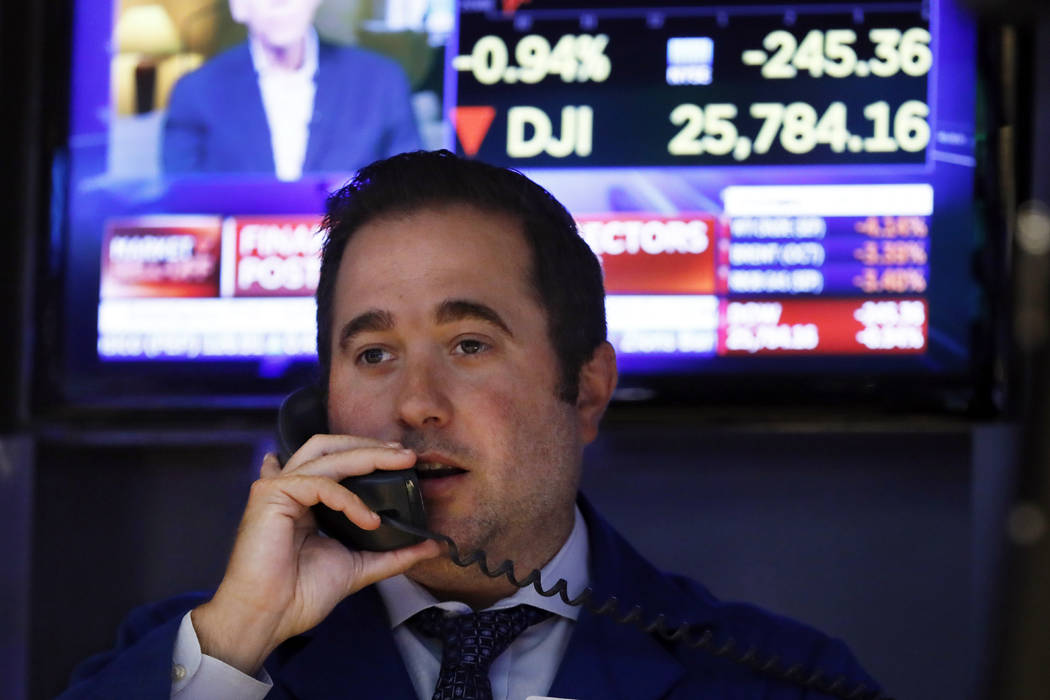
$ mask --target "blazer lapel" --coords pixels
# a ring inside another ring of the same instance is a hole
[[[310,639],[274,675],[275,683],[286,686],[296,698],[356,699],[361,698],[414,698],[415,691],[393,639],[387,618],[378,595],[373,587],[369,587],[340,603],[324,622],[307,635]]]
[[[222,82],[215,87],[221,91],[218,104],[228,104],[231,118],[226,121],[228,132],[226,136],[242,143],[237,151],[245,161],[236,165],[247,172],[274,172],[275,166],[269,128],[258,80],[246,41],[233,57],[234,65],[232,70],[228,70]]]
[[[553,697],[602,700],[616,698],[635,700],[652,700],[665,696],[684,674],[682,665],[654,639],[642,632],[616,623],[609,618],[596,616],[588,612],[582,612],[566,653],[549,693]]]
[[[550,692],[551,696],[571,698],[621,698],[635,700],[651,700],[666,696],[685,674],[685,669],[666,643],[632,625],[621,625],[608,616],[598,616],[585,610],[581,614]],[[678,592],[663,575],[637,553],[601,518],[581,494],[578,502],[588,525],[591,561],[592,585],[596,590],[594,602],[600,606],[610,594],[616,595],[621,605],[620,617],[636,604],[642,607],[644,620],[649,621],[662,612],[672,621],[683,608]],[[704,624],[706,620],[689,619],[689,623]]]
[[[342,76],[333,64],[337,59],[336,53],[339,49],[320,41],[318,49],[318,61],[316,77],[316,87],[313,112],[309,126],[309,133],[303,168],[304,172],[316,170],[324,153],[333,129],[331,125],[340,113],[340,103],[344,89],[339,83]]]

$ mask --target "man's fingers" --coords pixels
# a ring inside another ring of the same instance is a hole
[[[252,485],[249,507],[253,505],[258,509],[274,507],[283,514],[297,520],[303,517],[305,509],[318,504],[323,504],[332,509],[344,513],[351,522],[364,529],[371,530],[379,526],[381,518],[357,496],[328,477],[304,474],[292,474],[275,478],[261,479]]]
[[[349,435],[337,435],[317,434],[308,439],[289,459],[285,466],[285,471],[295,471],[306,463],[327,455],[369,447],[378,447],[399,448],[401,444],[394,442],[387,442],[373,438]]]
[[[363,560],[360,578],[355,582],[357,589],[398,574],[403,573],[420,561],[437,557],[441,555],[441,546],[435,540],[427,540],[421,543],[389,552],[361,552]]]
[[[260,478],[273,478],[281,474],[281,467],[277,456],[273,453],[268,453],[264,456],[260,471]]]
[[[355,476],[370,473],[376,470],[401,470],[412,466],[416,460],[416,454],[410,450],[382,445],[360,447],[355,449],[322,455],[304,463],[293,469],[285,468],[284,472],[290,474],[305,474],[323,476],[338,481],[348,476]]]

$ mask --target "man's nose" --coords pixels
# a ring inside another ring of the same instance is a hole
[[[400,382],[396,408],[399,421],[408,427],[419,428],[444,427],[452,417],[452,406],[447,389],[447,377],[439,360],[431,357],[419,357],[405,363]]]

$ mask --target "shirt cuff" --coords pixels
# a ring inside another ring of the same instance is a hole
[[[274,685],[264,667],[256,677],[248,676],[237,669],[213,657],[202,654],[189,611],[183,618],[178,631],[173,652],[171,697],[180,700],[208,700],[219,697],[229,700],[262,700]]]

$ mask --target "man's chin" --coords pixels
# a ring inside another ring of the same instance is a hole
[[[487,577],[475,564],[465,568],[458,566],[446,557],[419,562],[405,573],[408,578],[427,589],[439,601],[454,600],[466,603],[477,610],[488,607],[498,600],[510,596],[514,591],[514,587],[502,576],[495,579]]]
[[[432,591],[460,590],[465,587],[469,587],[470,583],[485,578],[483,574],[473,565],[468,568],[460,567],[452,562],[446,555],[438,558],[426,560],[417,563],[404,573],[408,578],[418,584]]]
[[[427,528],[432,532],[446,536],[454,542],[459,551],[460,556],[465,558],[474,552],[479,546],[478,529],[484,530],[484,526],[471,519],[469,515],[470,509],[463,507],[451,508],[444,504],[437,505],[432,502],[423,501],[427,515]]]
[[[451,558],[452,553],[446,545],[442,544],[444,552],[441,556],[419,562],[406,572],[409,578],[427,587],[441,587],[449,585],[460,585],[466,581],[480,581],[486,578],[475,562],[468,567],[462,567],[454,563]],[[463,561],[469,559],[479,548],[477,535],[460,520],[429,513],[428,527],[431,531],[445,535],[455,543],[459,560]]]

